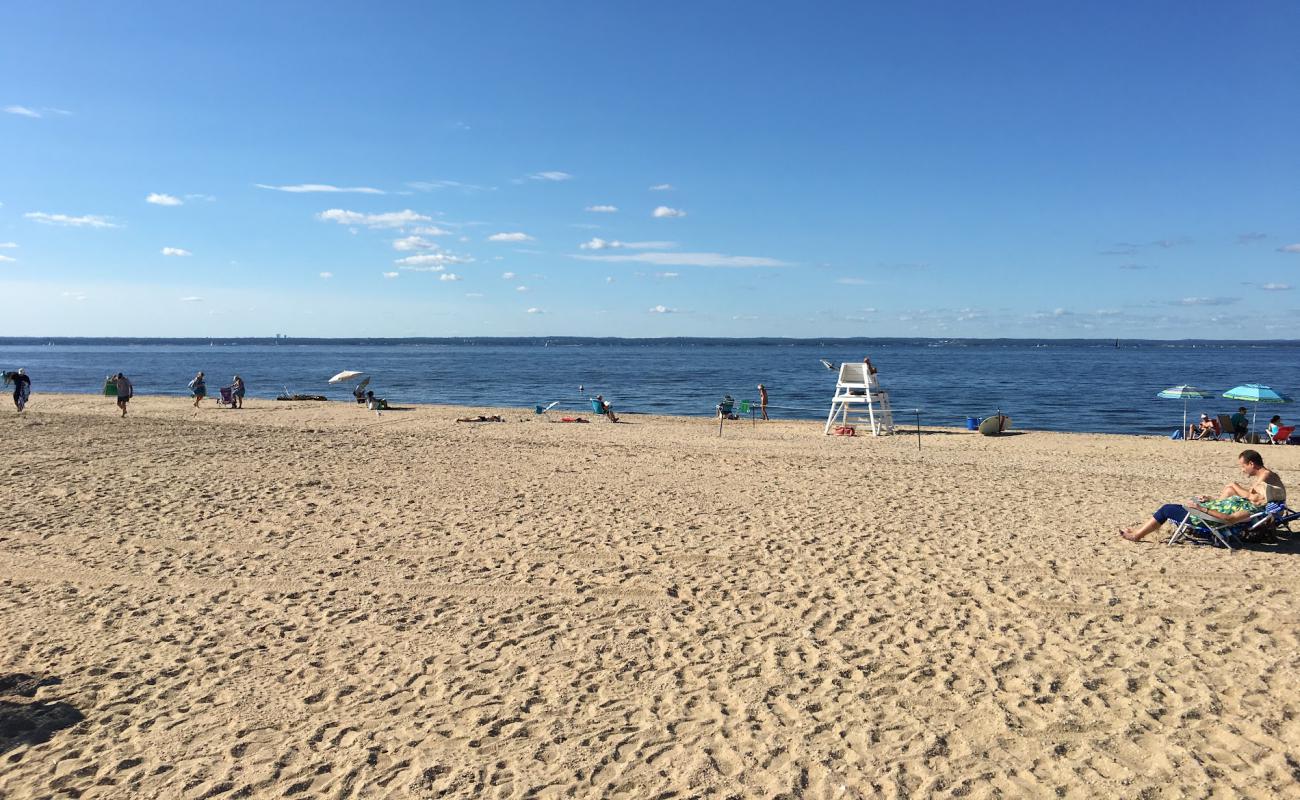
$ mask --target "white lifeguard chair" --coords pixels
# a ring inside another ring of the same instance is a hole
[[[834,394],[824,433],[829,434],[838,417],[840,425],[869,424],[873,436],[878,436],[895,433],[888,391],[880,389],[877,377],[868,371],[865,363],[850,362],[841,364]]]

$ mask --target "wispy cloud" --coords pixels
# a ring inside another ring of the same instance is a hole
[[[319,278],[326,280],[332,279],[334,277],[334,273],[328,271],[324,271],[319,273]]]
[[[574,177],[568,173],[560,171],[545,171],[528,175],[529,180],[542,181],[559,182],[571,180]]]
[[[179,298],[181,302],[192,303],[202,302],[204,298],[200,296],[188,296]]]
[[[656,272],[654,277],[661,279],[674,279],[679,277],[679,273],[675,272],[668,271],[666,272]]]
[[[1260,285],[1260,288],[1265,291],[1287,291],[1292,290],[1292,286],[1285,283],[1275,283],[1271,282]]]
[[[145,200],[146,203],[162,206],[179,206],[183,204],[183,200],[177,197],[163,193],[150,193]]]
[[[464,297],[471,298],[481,298],[485,296],[483,293],[475,292],[465,293]]]
[[[1171,239],[1162,239],[1145,242],[1118,242],[1101,251],[1100,254],[1113,256],[1124,255],[1134,255],[1140,250],[1148,248],[1168,249],[1190,244],[1192,239],[1185,237],[1178,237]]]
[[[626,249],[670,249],[676,246],[676,242],[663,241],[623,242],[616,240],[605,240],[597,237],[579,245],[580,249],[587,250]]]
[[[1289,253],[1300,253],[1300,243],[1296,243],[1283,246],[1278,248],[1278,252]]]
[[[400,276],[400,272],[383,272],[382,275],[385,279],[395,279]]]
[[[649,186],[649,191],[672,191],[674,188],[673,184],[665,183]]]
[[[166,256],[183,257],[191,256],[192,252],[183,248],[169,247],[163,247],[161,251],[162,255]]]
[[[715,253],[637,253],[633,254],[588,255],[575,254],[570,257],[584,260],[610,262],[640,263],[661,266],[691,266],[729,268],[774,267],[792,266],[793,265],[773,258],[749,256],[737,256]]]
[[[0,242],[0,249],[14,249],[19,247],[18,243],[12,242]]]
[[[1236,238],[1237,243],[1243,245],[1261,241],[1268,238],[1268,234],[1259,232],[1240,233]]]
[[[529,287],[523,285],[519,285],[521,286],[516,286],[515,291],[521,293],[525,293],[529,291]]]
[[[95,215],[73,216],[62,214],[53,214],[42,212],[28,212],[23,217],[42,224],[67,227],[85,227],[101,229],[122,227],[110,221],[106,217]]]
[[[526,310],[526,313],[531,314],[543,314],[547,313],[542,309],[537,307],[531,307]]]
[[[312,183],[291,185],[270,185],[257,183],[255,187],[263,189],[292,193],[351,193],[375,195],[384,195],[385,191],[371,187],[342,187],[326,184],[316,184]]]
[[[1138,271],[1151,269],[1151,266],[1137,263],[1125,263],[1119,265],[1119,269],[1133,271]]]
[[[848,285],[866,285],[870,282],[862,278],[852,277],[843,277],[835,280],[835,284]]]
[[[585,207],[585,211],[597,213],[616,213],[619,209],[613,205],[594,205]]]
[[[406,182],[406,186],[417,191],[427,192],[447,189],[467,191],[493,191],[495,187],[487,187],[450,180],[432,180],[428,181],[416,181]]]
[[[184,196],[186,200],[201,200],[207,202],[215,202],[217,198],[214,196],[208,194],[198,193],[189,193]]]
[[[449,265],[469,263],[470,259],[448,253],[439,252],[416,255],[397,259],[394,263],[407,270],[414,271],[440,271]]]
[[[408,209],[395,212],[388,212],[377,214],[367,214],[353,211],[338,209],[329,209],[317,215],[320,220],[334,222],[345,225],[354,225],[375,228],[399,228],[407,225],[432,222],[431,218]]]
[[[505,280],[512,280],[517,277],[516,273],[507,271],[507,272],[502,273],[501,278]]]
[[[661,304],[660,304],[648,309],[648,313],[659,314],[668,314],[677,313],[676,309],[667,307]]]
[[[454,273],[445,273],[439,276],[439,280],[442,281],[451,282],[460,281],[461,277]]]
[[[17,261],[17,259],[4,254],[0,254],[0,262],[6,262],[11,263]]]
[[[1221,306],[1233,304],[1238,302],[1239,298],[1229,297],[1185,297],[1173,302],[1175,305],[1188,306]]]
[[[523,232],[502,232],[488,236],[486,241],[495,242],[523,242],[534,241],[534,238]]]
[[[673,208],[666,206],[658,206],[653,210],[652,215],[655,218],[677,218],[686,217],[688,213],[683,210]]]
[[[36,110],[26,107],[18,105],[11,105],[4,108],[6,113],[37,119],[42,118],[42,114]]]
[[[414,251],[435,250],[440,249],[436,243],[424,239],[420,236],[414,235],[393,240],[392,245],[395,250],[406,252]]]

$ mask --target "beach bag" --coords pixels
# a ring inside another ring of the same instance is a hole
[[[1174,440],[1179,440],[1184,438],[1184,434],[1182,430],[1175,430],[1169,437]]]
[[[111,378],[107,378],[104,384],[103,391],[103,395],[109,397],[117,397],[117,389],[116,382]]]

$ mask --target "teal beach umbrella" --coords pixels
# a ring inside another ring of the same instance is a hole
[[[1156,396],[1167,399],[1184,399],[1184,412],[1182,429],[1184,441],[1187,437],[1187,406],[1190,399],[1201,399],[1211,397],[1212,393],[1201,390],[1189,385],[1180,385],[1160,391]]]
[[[1245,384],[1233,388],[1224,393],[1223,397],[1230,399],[1255,403],[1255,409],[1252,413],[1251,429],[1255,430],[1255,420],[1259,403],[1290,403],[1291,399],[1265,385],[1257,384]]]

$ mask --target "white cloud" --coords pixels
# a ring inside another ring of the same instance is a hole
[[[1175,302],[1176,305],[1191,306],[1217,306],[1228,305],[1237,302],[1238,298],[1226,297],[1185,297]]]
[[[0,242],[0,249],[12,249],[20,247],[16,242]]]
[[[493,242],[521,242],[534,241],[534,238],[522,232],[503,232],[490,235],[487,240]]]
[[[461,280],[461,277],[454,273],[445,273],[439,276],[439,281],[447,281],[452,282]]]
[[[515,288],[516,292],[524,293],[529,291],[529,287],[524,285],[520,285]]]
[[[181,199],[171,195],[163,193],[151,193],[145,198],[147,203],[163,206],[178,206],[184,204]]]
[[[615,278],[612,276],[608,276],[604,279],[606,284],[611,284],[615,283]]]
[[[573,175],[560,171],[545,171],[532,174],[528,177],[532,180],[549,181],[554,182],[567,181],[572,179]]]
[[[1293,288],[1291,285],[1283,283],[1265,283],[1260,288],[1266,291],[1288,291]]]
[[[842,277],[844,278],[839,278],[834,281],[836,284],[847,285],[867,285],[868,281],[862,278],[852,277]]]
[[[78,302],[86,300],[88,296],[83,293],[77,292],[65,291],[61,293],[62,297],[71,299]]]
[[[202,200],[208,202],[216,202],[216,197],[207,194],[199,193],[190,193],[185,195],[185,199],[190,200]]]
[[[162,255],[169,256],[183,257],[192,255],[191,251],[182,248],[170,247],[163,247],[161,251]]]
[[[418,235],[443,236],[452,235],[453,232],[434,225],[418,227],[411,229],[413,233]]]
[[[673,208],[666,206],[658,206],[653,210],[652,215],[655,218],[677,218],[686,217],[687,213],[682,210]]]
[[[17,259],[6,255],[0,254],[0,262],[7,262],[11,263],[17,261]]]
[[[593,205],[585,207],[585,211],[597,213],[616,213],[619,209],[613,205]]]
[[[547,313],[543,309],[535,307],[531,307],[527,309],[526,313],[531,314],[542,314]]]
[[[464,296],[468,298],[480,298],[484,297],[484,294],[476,292],[466,293]]]
[[[324,272],[320,272],[319,275],[320,278],[327,280],[331,279],[335,275],[331,272],[326,271]]]
[[[512,272],[504,272],[501,277],[505,280],[512,280],[516,277],[516,273]]]
[[[395,279],[399,277],[400,273],[398,272],[383,272],[382,275],[385,279]]]
[[[430,217],[419,214],[409,209],[395,212],[388,212],[377,214],[369,214],[339,209],[330,209],[318,214],[318,218],[323,221],[330,221],[346,225],[360,225],[372,228],[397,228],[416,223],[426,223],[432,221]]]
[[[416,271],[441,271],[446,265],[469,263],[470,259],[446,253],[427,253],[397,259],[394,263],[405,269]]]
[[[342,187],[325,184],[270,185],[260,184],[255,184],[256,188],[293,193],[353,193],[377,195],[387,194],[382,190],[371,187]]]
[[[639,253],[635,254],[600,255],[574,255],[570,257],[585,260],[611,262],[643,263],[659,266],[693,266],[730,268],[775,267],[792,266],[786,262],[766,257],[736,256],[714,253]]]
[[[406,186],[416,190],[425,192],[443,189],[458,189],[466,191],[492,191],[494,187],[486,187],[449,180],[433,180],[431,181],[415,181],[407,182]]]
[[[100,229],[121,227],[116,224],[108,221],[106,217],[95,215],[88,215],[77,217],[60,214],[51,214],[43,212],[28,212],[23,217],[42,224],[70,227],[87,227]]]
[[[187,296],[185,297],[181,297],[179,301],[190,303],[202,302],[203,298],[199,296]]]
[[[649,309],[649,313],[660,314],[665,314],[676,313],[676,309],[670,308],[660,304]]]
[[[31,118],[41,118],[43,115],[37,111],[20,105],[12,105],[4,108],[4,112],[8,113]]]
[[[623,242],[616,240],[605,240],[597,236],[587,242],[579,245],[579,249],[590,250],[598,250],[626,248],[631,249],[670,249],[676,246],[676,242],[663,241]]]
[[[665,279],[673,279],[679,277],[679,273],[675,272],[656,272],[655,275],[656,278]]]
[[[661,183],[649,187],[649,191],[670,191],[674,189],[673,185],[666,183]]]
[[[406,252],[412,251],[431,250],[440,249],[437,244],[424,239],[416,234],[393,240],[392,245],[395,250]]]
[[[1300,243],[1296,243],[1294,244],[1286,245],[1278,248],[1278,252],[1291,253],[1300,253]]]

